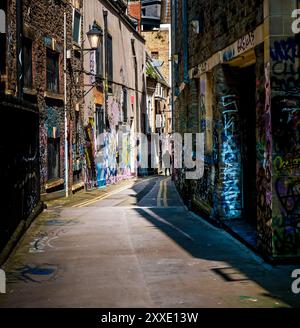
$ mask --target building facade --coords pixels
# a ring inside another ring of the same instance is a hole
[[[171,48],[171,2],[167,0],[161,1],[142,1],[142,34],[146,41],[146,48],[151,60],[151,66],[154,66],[154,70],[158,70],[158,75],[162,75],[157,82],[153,108],[155,108],[157,121],[154,126],[159,126],[159,128],[155,127],[156,131],[158,129],[161,133],[168,134],[172,134],[172,107],[172,93],[170,88],[172,81]]]
[[[81,180],[81,147],[83,136],[80,132],[81,116],[79,104],[83,80],[80,75],[81,63],[80,52],[66,62],[66,69],[64,69],[64,44],[70,49],[76,48],[80,31],[80,21],[81,1],[46,1],[8,0],[1,2],[1,82],[1,110],[3,106],[4,121],[14,123],[16,134],[12,135],[9,131],[8,124],[2,129],[1,150],[6,156],[1,173],[8,189],[3,207],[7,210],[6,219],[1,228],[1,241],[5,244],[15,231],[20,231],[29,217],[40,207],[40,195],[59,190],[71,190],[75,183]],[[68,84],[67,94],[63,89]]]
[[[95,0],[84,3],[84,11],[85,15],[83,31],[88,31],[91,24],[96,23],[103,32],[102,42],[97,51],[89,52],[84,58],[84,69],[92,74],[85,76],[85,90],[84,107],[85,153],[87,173],[86,180],[89,187],[97,186],[101,187],[107,184],[139,174],[139,163],[142,157],[137,148],[137,134],[146,132],[146,65],[145,42],[131,18],[127,14],[127,4],[123,1],[100,1]],[[83,47],[88,48],[87,40]]]
[[[148,53],[147,55],[146,71],[147,79],[147,123],[146,130],[149,144],[148,147],[148,153],[150,154],[148,162],[149,173],[158,173],[162,171],[162,155],[167,148],[171,152],[171,145],[169,135],[172,130],[172,122],[170,118],[169,107],[170,109],[170,87],[159,68],[155,64]],[[151,143],[154,135],[160,136],[160,139],[158,143]],[[156,165],[152,164],[156,163]]]
[[[298,185],[300,172],[298,164],[299,150],[299,100],[298,96],[299,50],[298,35],[293,34],[291,27],[293,22],[292,11],[298,6],[296,1],[245,1],[233,0],[222,3],[218,1],[200,1],[172,0],[172,35],[173,47],[172,51],[174,96],[175,104],[174,113],[175,131],[184,134],[185,132],[200,133],[204,136],[204,174],[200,180],[185,180],[182,169],[176,169],[174,177],[178,188],[188,204],[193,208],[211,219],[222,223],[237,231],[243,226],[244,231],[249,231],[242,237],[265,255],[274,258],[285,258],[298,257],[300,253],[300,209]]]

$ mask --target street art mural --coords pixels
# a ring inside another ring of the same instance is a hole
[[[261,47],[256,49],[257,54],[256,75],[257,79],[256,84],[256,97],[257,101],[256,105],[257,121],[257,143],[256,147],[257,153],[257,178],[256,182],[257,194],[257,238],[258,246],[264,253],[272,254],[272,139],[271,116],[271,93],[270,70],[270,63],[264,64],[263,55],[263,48]]]
[[[274,191],[276,198],[274,205],[273,222],[273,241],[275,253],[282,256],[287,255],[300,255],[300,171],[299,167],[300,149],[300,97],[287,95],[285,96],[275,96],[272,100],[272,112],[273,138],[274,150],[273,148],[274,159],[273,163],[274,171]]]
[[[258,161],[257,168],[257,184],[258,200],[257,204],[258,226],[258,238],[259,244],[266,252],[275,256],[298,256],[300,252],[300,174],[299,166],[300,162],[300,127],[299,68],[299,47],[294,37],[273,40],[270,47],[270,62],[264,66],[264,93],[261,89],[262,79],[257,79],[257,157]],[[263,59],[257,61],[258,72],[257,76],[261,77]]]
[[[273,91],[279,91],[286,92],[290,94],[295,94],[299,93],[300,89],[300,67],[296,64],[296,60],[300,58],[299,48],[296,40],[292,37],[288,37],[290,38],[280,40],[276,40],[271,47],[270,51],[270,55],[272,60],[272,71],[271,86]]]
[[[37,148],[33,149],[32,145],[29,145],[26,150],[24,147],[24,152],[17,155],[15,162],[17,168],[18,168],[16,176],[18,178],[15,182],[14,186],[15,193],[17,193],[21,196],[19,201],[21,202],[21,212],[23,217],[28,217],[31,213],[37,204],[39,200],[39,179],[37,171],[38,156],[38,152]]]
[[[61,130],[64,118],[63,110],[64,109],[60,107],[46,106],[41,118],[40,127],[40,164],[41,182],[41,186],[43,193],[45,188],[44,184],[48,181],[48,138],[60,138],[60,160],[63,161],[64,159],[64,149],[62,146],[62,141]],[[64,167],[61,162],[60,168]],[[60,171],[60,176],[62,173]]]
[[[223,123],[221,159],[222,163],[222,178],[223,186],[221,198],[223,215],[228,219],[239,218],[241,215],[241,158],[238,119],[238,100],[236,95],[221,96],[222,119]]]
[[[117,168],[117,154],[118,150],[117,146],[117,137],[115,129],[106,136],[107,140],[106,139],[105,156],[105,160],[107,171],[107,182],[108,184],[115,183],[118,181],[116,180],[118,171]]]
[[[85,128],[85,160],[86,172],[85,177],[87,188],[102,188],[110,184],[114,184],[123,179],[131,177],[133,145],[129,132],[122,132],[124,129],[128,131],[127,122],[122,122],[122,103],[123,99],[122,94],[122,88],[115,87],[114,96],[109,96],[107,100],[106,117],[106,129],[101,133],[96,135],[94,118],[90,115],[87,126]]]
[[[90,117],[87,125],[84,130],[85,134],[85,178],[86,188],[89,189],[95,187],[96,187],[96,171],[95,154],[96,156],[95,149],[95,144],[94,123],[94,119]]]

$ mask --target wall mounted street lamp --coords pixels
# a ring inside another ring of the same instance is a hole
[[[86,52],[95,51],[100,48],[101,45],[103,41],[103,31],[101,27],[94,21],[92,26],[88,32],[86,33],[90,46],[90,48],[86,49],[82,49],[82,54],[85,50]],[[90,87],[90,89],[86,91],[83,92],[82,98],[84,98],[96,85],[96,81],[93,83],[88,85],[84,85],[84,87]],[[93,72],[88,72],[84,70],[81,70],[80,73],[83,73],[87,75],[96,77],[96,74]]]
[[[103,32],[100,26],[99,27],[95,21],[94,22],[91,28],[86,34],[88,38],[91,49],[83,49],[87,51],[92,51],[96,50],[100,47],[101,41],[102,43]]]

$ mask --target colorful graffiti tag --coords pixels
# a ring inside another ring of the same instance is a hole
[[[260,80],[257,81],[257,97],[258,101],[257,106],[257,121],[258,133],[257,148],[257,157],[258,161],[257,166],[257,179],[256,183],[257,189],[257,227],[258,247],[268,254],[272,253],[272,147],[271,124],[271,93],[270,70],[270,65],[268,62],[265,66],[260,56],[261,63],[258,63],[259,73]],[[265,86],[264,87],[260,89],[261,86]]]
[[[270,54],[272,61],[272,79],[271,77],[272,90],[286,92],[295,94],[299,93],[300,89],[300,68],[298,64],[296,64],[296,59],[300,58],[299,47],[295,38],[290,37],[286,39],[274,41],[273,45],[270,49]]]
[[[229,95],[221,97],[221,105],[223,110],[222,114],[223,120],[222,147],[222,158],[223,188],[221,197],[223,214],[226,218],[239,218],[241,215],[241,162],[240,143],[238,135],[238,112],[237,97],[234,95]]]
[[[274,151],[274,160],[273,164],[275,174],[274,183],[277,200],[274,204],[273,240],[275,253],[282,256],[287,255],[300,255],[300,171],[299,167],[300,149],[300,98],[295,96],[277,96],[272,98],[272,122],[274,133],[273,137]]]

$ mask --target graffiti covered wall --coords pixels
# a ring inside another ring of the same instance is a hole
[[[300,198],[299,181],[300,170],[298,161],[300,153],[299,139],[300,99],[297,95],[299,91],[299,67],[296,61],[299,56],[299,50],[295,39],[290,37],[288,38],[274,41],[270,50],[272,70],[272,91],[274,91],[272,99],[272,121],[274,133],[273,140],[274,149],[273,158],[274,174],[274,198],[277,200],[274,203],[273,242],[275,254],[280,256],[300,254],[300,206],[299,202]]]
[[[270,50],[270,69],[272,97],[271,102],[273,146],[273,227],[273,248],[274,256],[300,256],[300,147],[300,106],[299,87],[300,89],[299,47],[294,37],[287,37],[281,39],[275,38],[272,40]]]
[[[41,115],[40,122],[40,160],[41,180],[41,184],[42,192],[45,192],[45,184],[50,180],[49,169],[50,160],[49,155],[49,140],[57,140],[59,144],[59,154],[57,154],[59,161],[58,175],[56,178],[63,177],[64,173],[64,133],[61,132],[64,131],[64,112],[63,107],[52,106],[46,105]]]
[[[232,79],[231,74],[226,67],[219,65],[214,70],[214,89],[215,99],[214,122],[214,131],[213,135],[214,145],[214,155],[218,160],[218,171],[217,196],[215,195],[214,199],[216,210],[219,216],[228,219],[240,218],[242,206],[241,201],[241,158],[239,117],[238,113],[239,109],[238,97]]]
[[[264,50],[263,43],[255,48],[256,54],[256,123],[257,127],[256,132],[256,146],[257,162],[256,166],[257,170],[256,186],[257,194],[257,247],[267,254],[272,254],[272,182],[271,178],[272,172],[272,150],[271,111],[270,102],[271,98],[270,73],[269,65],[265,65],[264,60]]]

